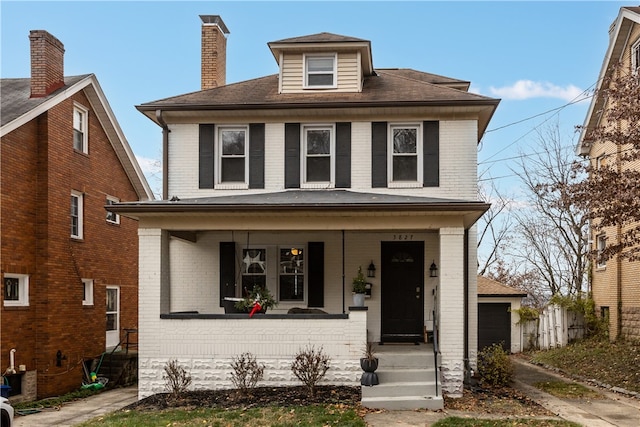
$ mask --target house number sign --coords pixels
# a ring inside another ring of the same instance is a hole
[[[413,240],[413,234],[394,234],[393,236],[393,240],[396,241],[402,241]]]

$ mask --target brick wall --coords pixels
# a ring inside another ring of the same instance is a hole
[[[121,292],[121,328],[137,328],[137,222],[123,217],[119,226],[106,223],[104,206],[107,194],[128,201],[138,199],[84,93],[80,92],[57,105],[41,116],[2,138],[2,197],[12,200],[12,204],[3,204],[2,267],[4,272],[21,272],[30,275],[30,306],[22,308],[2,308],[2,348],[17,348],[17,363],[26,364],[28,370],[38,369],[38,397],[56,395],[79,388],[82,380],[82,360],[98,356],[105,350],[105,290],[107,285],[119,285]],[[72,116],[74,101],[89,109],[89,155],[73,151],[72,143]],[[81,191],[84,195],[84,240],[70,239],[70,190]],[[94,279],[94,306],[82,306],[82,278]],[[7,352],[1,351],[0,365],[8,367]],[[59,349],[63,356],[62,366],[56,366],[56,354]]]

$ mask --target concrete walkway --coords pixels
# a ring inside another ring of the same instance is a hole
[[[136,385],[124,388],[117,388],[105,391],[93,396],[66,404],[57,409],[43,409],[41,412],[24,416],[16,415],[14,419],[14,427],[68,427],[73,426],[98,416],[115,411],[124,407],[137,401],[138,391]]]
[[[583,384],[593,389],[603,396],[599,399],[560,399],[541,391],[533,386],[536,382],[549,381],[574,382],[556,373],[528,363],[515,356],[511,358],[514,365],[514,387],[522,391],[535,401],[562,419],[575,422],[587,427],[640,427],[640,400],[627,397]],[[97,416],[117,410],[137,401],[137,386],[109,390],[88,398],[64,405],[58,410],[47,409],[35,414],[24,416],[16,416],[13,424],[17,427],[26,427],[73,426]],[[369,413],[364,417],[369,427],[402,427],[417,426],[426,427],[448,416],[487,418],[514,418],[457,411],[382,411],[377,413]]]

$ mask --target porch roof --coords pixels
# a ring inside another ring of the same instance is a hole
[[[257,212],[261,214],[289,211],[328,212],[335,211],[344,213],[348,211],[357,212],[419,212],[457,215],[465,217],[465,226],[471,226],[491,205],[480,201],[397,195],[357,192],[345,190],[286,190],[286,191],[181,199],[175,197],[170,200],[158,200],[138,202],[124,202],[104,207],[111,211],[134,218],[187,214],[226,213],[239,212]]]

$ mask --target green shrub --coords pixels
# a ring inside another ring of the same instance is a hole
[[[478,355],[478,373],[483,384],[487,384],[491,386],[506,386],[511,382],[513,374],[513,368],[511,362],[507,353],[500,344],[494,344],[484,348]]]

